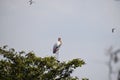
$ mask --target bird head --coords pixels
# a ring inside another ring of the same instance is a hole
[[[58,41],[61,41],[61,38],[59,36]]]

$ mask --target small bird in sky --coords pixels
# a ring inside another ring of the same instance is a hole
[[[115,31],[115,28],[112,28],[112,33],[116,32]]]
[[[32,5],[33,4],[33,0],[29,0],[29,4]]]
[[[60,37],[59,37],[57,42],[54,44],[53,49],[53,54],[56,54],[56,58],[59,62],[58,56],[59,58],[59,50],[62,44],[62,41]]]
[[[115,63],[118,62],[118,58],[117,55],[115,55],[114,60]]]

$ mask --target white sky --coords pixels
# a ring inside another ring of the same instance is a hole
[[[14,48],[18,51],[22,50],[29,51],[34,51],[37,55],[42,57],[47,56],[52,56],[52,47],[55,42],[56,42],[58,37],[62,37],[63,43],[63,44],[60,51],[60,59],[61,61],[68,60],[75,58],[81,58],[85,60],[87,64],[80,69],[76,70],[74,74],[80,78],[83,77],[87,77],[91,80],[108,80],[108,68],[105,64],[106,61],[108,61],[108,57],[105,54],[105,50],[111,46],[111,44],[115,48],[120,48],[120,1],[112,0],[33,0],[34,2],[30,7],[29,2],[29,0],[0,0],[0,46],[6,45],[7,44],[10,48]],[[112,34],[111,30],[114,26],[116,29],[114,34]]]

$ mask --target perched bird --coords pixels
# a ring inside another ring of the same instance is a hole
[[[115,29],[116,28],[112,28],[112,33],[114,33]]]
[[[59,50],[62,44],[62,41],[60,37],[59,37],[57,42],[54,44],[53,49],[53,54],[55,54],[55,56],[58,62],[60,62],[59,59]]]
[[[59,37],[57,43],[54,44],[53,48],[53,52],[54,54],[58,52],[60,47],[61,47],[62,43],[61,37],[60,39]]]

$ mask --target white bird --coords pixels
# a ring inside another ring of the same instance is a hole
[[[62,44],[62,42],[61,38],[58,38],[58,41],[54,44],[53,49],[53,54],[55,54],[55,56],[58,62],[60,62],[59,59],[59,50]]]
[[[53,49],[53,54],[57,53],[59,50],[62,44],[62,42],[61,38],[58,38],[58,39],[57,43],[54,44]]]

